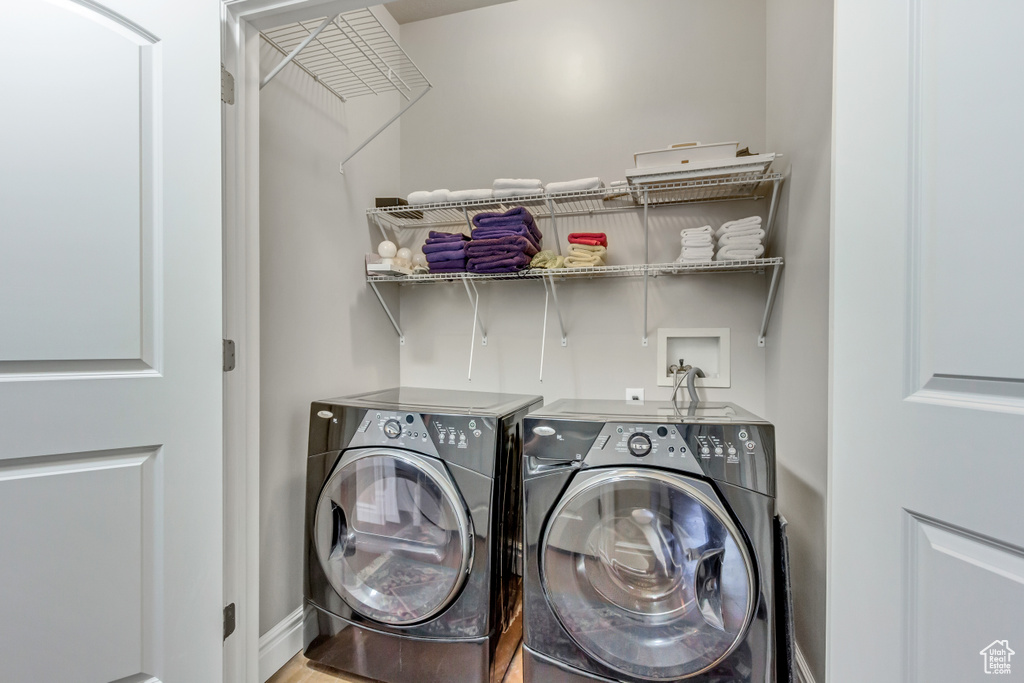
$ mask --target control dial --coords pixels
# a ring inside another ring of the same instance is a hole
[[[397,420],[391,419],[386,421],[383,427],[384,434],[389,438],[398,438],[402,433],[402,426]]]
[[[628,449],[631,454],[637,457],[643,457],[647,455],[651,452],[652,444],[650,437],[644,433],[635,433],[630,436],[627,442]]]

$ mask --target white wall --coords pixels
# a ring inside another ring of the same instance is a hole
[[[363,257],[373,243],[364,212],[377,195],[393,193],[398,183],[399,131],[397,123],[348,163],[343,177],[337,167],[349,150],[398,109],[398,95],[358,98],[345,104],[294,66],[288,66],[261,93],[260,147],[261,285],[260,634],[265,633],[301,605],[305,476],[309,403],[314,400],[398,384],[398,338],[364,280]],[[282,56],[264,43],[260,57],[265,74]]]
[[[791,171],[781,199],[776,245],[786,260],[771,327],[767,358],[767,417],[777,424],[779,506],[788,520],[793,572],[797,640],[817,681],[825,681],[826,492],[828,375],[828,307],[832,83],[833,3],[819,0],[767,0],[767,145],[785,151]]]
[[[403,45],[436,88],[402,118],[402,190],[489,187],[494,177],[538,177],[546,182],[598,175],[607,181],[623,178],[633,153],[687,140],[738,140],[756,150],[764,150],[765,88],[764,80],[765,4],[758,0],[683,2],[676,0],[520,0],[510,3],[403,25]],[[642,347],[642,280],[616,279],[567,283],[558,289],[570,343],[562,349],[553,312],[549,322],[544,382],[538,381],[544,290],[539,283],[488,283],[482,287],[481,307],[489,332],[488,347],[476,347],[473,382],[466,381],[472,312],[461,284],[402,288],[402,323],[407,342],[401,349],[401,376],[403,384],[539,393],[551,400],[563,397],[623,398],[625,387],[645,387],[648,399],[669,398],[670,389],[656,387],[656,328],[661,327],[731,327],[733,388],[707,392],[711,399],[735,401],[758,413],[764,409],[764,351],[755,345],[765,297],[764,277],[746,274],[660,278],[652,283],[648,347]],[[654,210],[651,261],[672,261],[679,255],[679,228],[766,211],[763,201]],[[609,233],[609,263],[643,262],[643,237],[638,214],[609,214],[559,225],[563,243],[568,230],[595,230]]]

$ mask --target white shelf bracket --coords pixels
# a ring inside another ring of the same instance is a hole
[[[542,331],[542,337],[540,361],[539,381],[543,383],[543,377],[546,342],[546,331],[547,325],[550,290],[545,285],[545,298],[544,313]]]
[[[772,275],[766,300],[766,303],[758,339],[758,347],[765,347],[766,333],[777,292],[777,287],[782,267],[781,262],[773,267]]]
[[[644,267],[644,315],[642,344],[643,348],[648,346],[648,290],[649,262],[649,235],[648,212],[649,204],[648,192],[645,188],[643,192],[643,221],[645,250]]]
[[[469,234],[472,234],[473,226],[472,221],[468,214],[468,208],[464,206],[462,208],[464,218],[466,222]]]
[[[773,185],[768,216],[766,221],[765,234],[763,242],[766,248],[769,246],[775,219],[777,212],[780,191],[783,178],[778,178],[773,181]]]
[[[548,207],[549,212],[552,223],[552,230],[555,240],[555,244],[556,254],[562,255],[562,253],[558,231],[557,224],[556,214],[553,202],[553,200],[549,197],[546,202]]]
[[[374,281],[370,281],[369,283],[379,302],[383,308],[395,330],[399,337],[400,345],[405,345],[405,340],[404,335],[388,306],[378,289]]]
[[[561,314],[554,281],[554,274],[542,279],[546,289],[549,289],[559,323],[561,335],[561,347],[567,347],[567,335],[565,331],[564,323]]]
[[[339,15],[334,15],[326,17],[321,24],[301,42],[273,69],[268,74],[260,84],[259,88],[262,90],[272,79],[304,49],[324,31]]]
[[[432,85],[428,83],[426,87],[414,98],[406,103],[400,110],[352,151],[341,163],[339,167],[340,174],[344,174],[344,165],[353,157],[385,130],[410,108],[415,104],[426,94],[431,90]]]
[[[479,293],[474,283],[470,282],[469,278],[463,277],[462,280],[471,304],[473,308],[473,325],[471,329],[471,339],[469,359],[469,367],[467,375],[467,379],[471,381],[475,343],[475,333],[478,326],[481,333],[481,346],[487,346],[487,336],[485,328],[479,314]]]

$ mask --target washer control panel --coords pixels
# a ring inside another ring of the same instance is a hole
[[[772,425],[758,424],[752,425],[693,423],[605,423],[533,418],[528,415],[525,423],[527,427],[526,455],[545,467],[556,467],[561,463],[585,467],[616,466],[649,466],[697,474],[769,495],[775,495],[774,452],[774,431]]]

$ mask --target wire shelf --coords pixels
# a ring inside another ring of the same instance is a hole
[[[523,196],[497,200],[491,199],[416,205],[393,206],[367,209],[367,213],[382,227],[397,229],[422,229],[468,224],[474,215],[482,212],[503,211],[519,206],[527,208],[535,218],[550,218],[554,216],[576,216],[615,211],[634,210],[643,206],[645,193],[649,207],[737,200],[759,199],[769,194],[772,183],[778,183],[783,177],[781,173],[759,173],[685,181],[663,182],[640,186],[635,185],[604,188],[575,192]]]
[[[292,61],[344,101],[356,97],[398,91],[407,99],[417,90],[430,87],[430,83],[369,8],[339,14],[330,21]],[[264,39],[284,55],[288,55],[328,20],[325,16],[317,19],[289,24],[262,32]]]
[[[391,282],[403,285],[420,284],[432,284],[467,280],[478,281],[539,281],[545,278],[553,278],[558,281],[620,277],[641,277],[646,274],[655,277],[665,275],[681,275],[712,272],[753,273],[765,272],[766,267],[783,265],[782,257],[769,258],[729,261],[722,262],[639,264],[617,265],[598,267],[554,269],[532,269],[512,273],[480,274],[460,272],[452,273],[432,273],[417,275],[366,275],[367,282]]]

